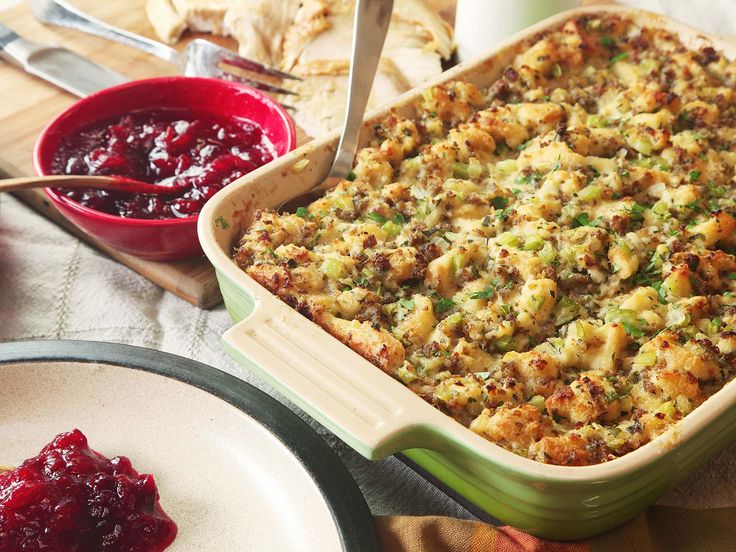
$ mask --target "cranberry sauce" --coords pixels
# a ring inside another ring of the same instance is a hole
[[[227,184],[275,158],[274,148],[259,126],[244,119],[221,121],[209,116],[169,109],[155,109],[138,111],[115,119],[94,123],[63,139],[52,163],[53,174],[108,175],[124,176],[151,183],[184,186],[186,191],[174,196],[156,196],[87,189],[61,190],[70,198],[92,209],[128,218],[159,219],[193,216],[199,212],[207,199]]]
[[[126,457],[106,458],[88,447],[87,438],[77,429],[68,433],[60,434],[35,457],[24,461],[17,469],[0,474],[0,552],[37,551],[62,552],[157,552],[165,549],[174,540],[177,530],[176,524],[165,514],[158,501],[159,497],[153,476],[137,474]]]

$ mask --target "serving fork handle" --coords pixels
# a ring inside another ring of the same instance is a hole
[[[164,44],[115,27],[93,17],[71,6],[62,0],[27,0],[35,17],[45,23],[71,28],[118,42],[153,55],[175,65],[181,65],[181,54],[176,50]]]
[[[364,115],[390,22],[394,0],[356,0],[351,59],[348,92],[348,100],[343,131],[329,176],[344,178],[352,168]]]

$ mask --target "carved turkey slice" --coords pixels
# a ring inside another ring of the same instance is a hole
[[[148,0],[147,12],[157,33],[165,40],[176,40],[184,27],[194,31],[207,32],[234,37],[239,42],[239,52],[242,56],[304,77],[303,81],[290,84],[290,88],[300,95],[288,97],[288,103],[295,108],[294,116],[296,123],[312,136],[319,135],[342,124],[347,87],[354,7],[353,0],[284,0],[277,2],[270,0]],[[369,110],[389,102],[397,96],[442,71],[442,60],[450,57],[454,48],[451,29],[445,20],[427,6],[426,0],[396,0],[391,24],[368,106]]]

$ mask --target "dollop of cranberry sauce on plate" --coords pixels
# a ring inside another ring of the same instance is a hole
[[[126,457],[107,458],[89,448],[86,437],[77,429],[59,435],[36,456],[25,461],[14,470],[0,473],[0,552],[158,552],[164,550],[175,539],[177,527],[160,506],[158,492],[152,475],[139,475]]]
[[[99,211],[127,218],[158,219],[187,217],[197,214],[212,195],[226,185],[276,157],[275,149],[259,125],[244,119],[218,120],[211,115],[162,108],[137,111],[112,120],[96,122],[62,139],[52,162],[52,173],[60,174],[123,176],[146,182],[183,188],[182,194],[157,196],[86,189],[62,189],[63,193],[78,203]]]

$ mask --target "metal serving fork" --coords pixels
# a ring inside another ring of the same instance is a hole
[[[197,39],[190,41],[185,50],[181,52],[162,43],[117,28],[90,16],[71,6],[62,0],[28,0],[35,17],[42,22],[71,28],[106,38],[146,52],[162,59],[180,68],[184,75],[219,78],[243,83],[262,90],[283,94],[296,94],[281,87],[235,74],[219,66],[222,64],[244,69],[250,72],[278,78],[300,80],[298,77],[241,57],[229,50],[204,39]]]

